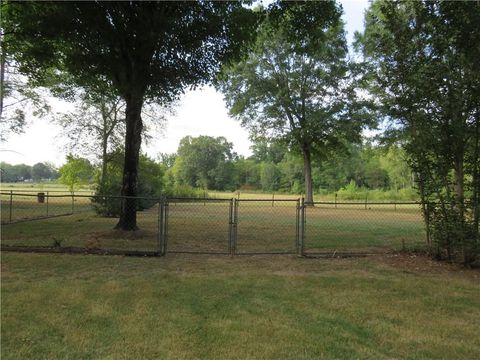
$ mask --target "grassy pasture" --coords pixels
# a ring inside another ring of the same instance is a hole
[[[405,263],[376,257],[340,260],[300,259],[293,256],[244,256],[240,257],[173,255],[162,258],[141,258],[2,253],[1,359],[114,359],[133,358],[156,359],[407,359],[480,359],[480,338],[477,333],[480,320],[480,274],[458,270],[420,258],[408,258]]]
[[[1,204],[1,219],[2,223],[21,221],[30,219],[41,218],[91,211],[91,203],[90,198],[84,195],[76,195],[72,198],[69,193],[49,193],[45,198],[43,203],[38,202],[36,193],[31,193],[15,192],[12,196],[8,193],[2,192],[0,196]]]
[[[319,204],[306,209],[305,249],[308,254],[323,251],[368,251],[400,248],[405,245],[409,247],[423,244],[425,240],[424,227],[418,205],[372,205],[365,209],[363,205]],[[76,198],[74,203],[75,215],[3,225],[1,242],[6,245],[51,246],[55,243],[64,246],[75,246],[91,248],[104,248],[154,251],[158,249],[158,206],[137,213],[138,223],[141,230],[130,233],[112,230],[118,219],[97,217],[90,209],[89,198]],[[168,240],[167,249],[171,251],[202,251],[224,253],[228,252],[228,242],[230,202],[199,201],[194,203],[171,202],[168,208]],[[297,228],[296,201],[277,201],[273,204],[269,201],[260,202],[240,201],[238,206],[237,253],[294,252]],[[20,206],[16,202],[12,213],[20,218],[35,209],[38,217],[45,215],[47,204],[38,204],[35,198],[31,198]],[[56,211],[60,214],[71,212],[71,198],[51,197],[48,204],[50,215]],[[2,218],[9,215],[2,206]]]

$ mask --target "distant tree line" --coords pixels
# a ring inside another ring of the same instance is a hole
[[[1,178],[1,182],[6,183],[14,182],[37,181],[52,181],[58,179],[60,175],[58,171],[55,166],[47,162],[47,163],[40,162],[33,165],[33,166],[22,164],[12,165],[5,162],[1,162],[0,165]]]
[[[195,138],[188,136],[181,140],[177,154],[160,157],[165,170],[165,185],[172,190],[177,186],[188,186],[207,190],[232,191],[236,190],[291,193],[302,194],[304,190],[303,161],[301,157],[280,143],[264,141],[256,141],[252,147],[253,154],[246,158],[235,153],[232,144],[222,137],[199,136]],[[415,197],[415,193],[412,189],[415,179],[407,163],[404,151],[396,145],[382,146],[366,142],[362,144],[348,145],[347,151],[340,152],[321,162],[318,158],[312,157],[312,176],[314,192],[318,194],[333,193],[339,191],[345,197],[353,198],[365,190],[392,191],[389,195],[392,199],[398,192],[403,197]]]

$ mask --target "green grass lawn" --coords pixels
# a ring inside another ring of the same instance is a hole
[[[69,255],[19,254],[3,252],[2,256],[1,359],[160,359],[363,359],[423,358],[466,359],[480,359],[480,338],[477,333],[480,320],[480,279],[478,271],[453,271],[451,267],[420,258],[408,258],[403,262],[384,256],[339,260],[302,259],[291,256],[250,256],[238,257],[191,255],[172,255],[162,258],[140,258]]]

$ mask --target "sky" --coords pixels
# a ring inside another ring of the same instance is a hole
[[[217,92],[213,87],[207,86],[200,89],[189,91],[178,101],[173,114],[167,116],[167,121],[163,132],[155,136],[148,145],[142,144],[142,151],[155,158],[161,153],[171,153],[176,152],[180,139],[188,135],[195,136],[204,135],[225,137],[228,141],[233,143],[233,150],[239,154],[246,156],[251,155],[248,133],[238,122],[229,116],[223,100],[222,94]],[[6,142],[0,143],[0,160],[13,164],[23,163],[28,165],[32,165],[39,162],[50,162],[58,166],[64,163],[67,152],[64,139],[60,136],[61,128],[51,123],[47,119],[33,118],[29,120],[30,125],[23,134],[11,135]],[[344,18],[348,44],[352,43],[354,31],[363,31],[363,17],[364,11],[368,6],[368,0],[340,0],[344,10]],[[72,108],[71,104],[52,99],[51,103],[54,112],[65,112]]]

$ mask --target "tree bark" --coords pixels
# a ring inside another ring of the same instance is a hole
[[[311,162],[311,154],[310,150],[308,146],[304,145],[302,149],[304,162],[304,172],[305,194],[305,204],[312,206],[313,204],[313,194]]]
[[[125,155],[123,177],[123,181],[121,195],[124,196],[122,203],[122,209],[119,221],[115,228],[129,231],[138,229],[136,222],[136,199],[134,198],[137,194],[137,178],[139,157],[141,142],[142,123],[141,114],[143,103],[143,94],[133,93],[125,97],[126,105],[126,126],[125,149]]]

